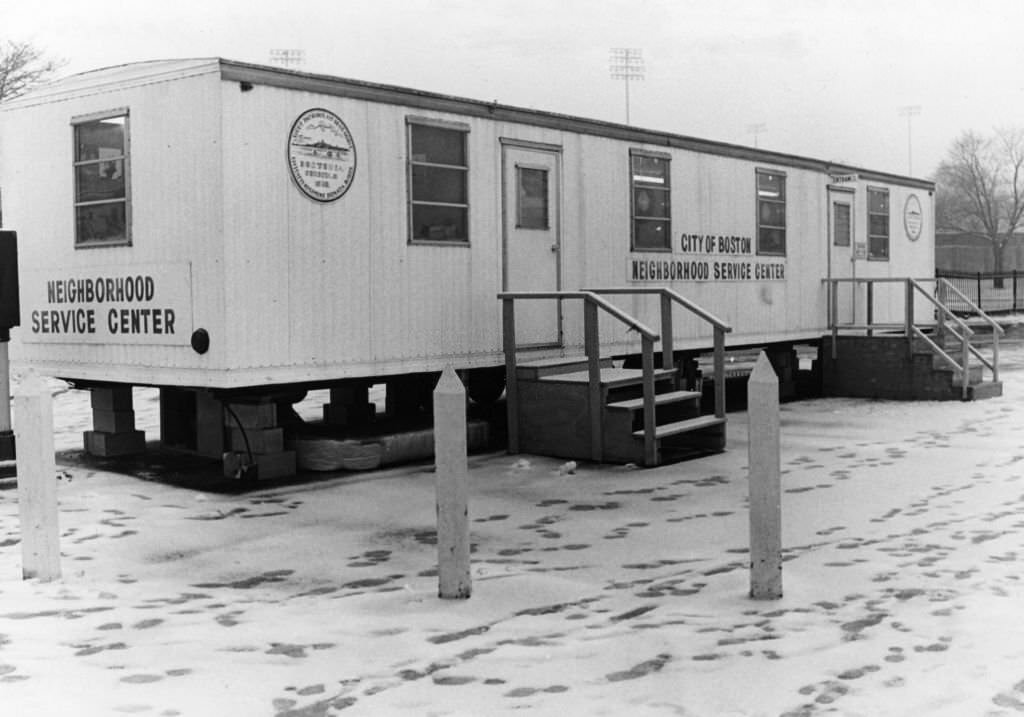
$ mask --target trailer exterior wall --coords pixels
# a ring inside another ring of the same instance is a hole
[[[469,124],[471,225],[469,245],[412,244],[408,240],[406,169],[407,108],[259,86],[242,94],[235,83],[223,84],[225,155],[225,225],[226,289],[228,313],[227,343],[233,347],[235,373],[257,383],[270,374],[277,382],[426,371],[453,360],[460,366],[500,363],[498,306],[494,296],[500,288],[500,243],[496,129],[478,120],[466,123],[462,117],[420,112],[417,116]],[[308,200],[293,184],[284,161],[285,141],[294,118],[312,107],[323,107],[342,118],[353,136],[357,154],[356,177],[346,195],[325,205]]]
[[[866,242],[868,186],[890,190],[890,260],[840,264],[829,236],[829,164],[812,160],[469,101],[210,60],[137,66],[87,77],[4,112],[3,152],[11,168],[2,175],[9,226],[28,230],[24,266],[47,277],[55,265],[83,271],[96,267],[187,266],[190,283],[189,329],[206,329],[211,349],[200,355],[186,345],[128,345],[23,341],[21,357],[56,375],[87,379],[227,388],[364,377],[502,364],[500,307],[494,295],[507,287],[504,276],[510,215],[505,203],[506,156],[532,148],[554,160],[557,219],[552,288],[669,285],[733,325],[731,345],[816,339],[828,323],[825,278],[847,269],[859,276],[932,276],[934,248],[930,184],[867,172],[853,184],[854,241]],[[74,250],[70,118],[118,107],[130,108],[133,246]],[[469,244],[409,242],[407,129],[410,121],[444,122],[465,129],[468,143]],[[316,107],[341,117],[352,137],[357,159],[354,179],[343,197],[327,204],[311,200],[292,182],[286,156],[288,134],[297,117]],[[669,159],[671,176],[671,244],[666,252],[631,251],[630,151],[654,152]],[[786,175],[786,256],[757,256],[757,170]],[[779,272],[771,279],[639,280],[630,270],[633,261],[771,265]],[[677,310],[674,331],[678,348],[706,348],[711,344],[707,326]],[[910,192],[921,198],[926,218],[920,241],[908,242],[902,229],[901,209]],[[739,254],[684,245],[683,235],[739,237],[750,241]],[[605,347],[619,352],[636,349],[635,337],[607,317],[600,324]],[[583,346],[580,306],[562,308],[564,351]],[[649,298],[616,297],[615,302],[657,328],[657,303]],[[876,297],[876,318],[902,310],[902,298]]]
[[[207,61],[153,62],[104,72],[99,82],[88,73],[77,80],[59,85],[55,94],[41,93],[22,103],[13,103],[0,112],[5,160],[0,176],[5,199],[5,224],[19,231],[19,251],[22,274],[23,328],[14,335],[12,357],[36,365],[43,373],[86,379],[181,385],[211,385],[227,370],[225,345],[214,342],[209,353],[201,357],[189,347],[188,335],[193,327],[205,327],[214,335],[221,335],[224,315],[219,78],[216,65]],[[136,273],[148,267],[161,267],[188,282],[189,292],[175,326],[185,335],[172,346],[140,343],[92,343],[69,337],[32,335],[31,310],[47,308],[45,281],[69,277]],[[131,246],[75,249],[71,122],[78,117],[128,108],[131,140],[130,185],[132,208]]]

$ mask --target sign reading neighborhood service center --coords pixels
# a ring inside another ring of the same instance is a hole
[[[20,335],[25,343],[121,344],[142,345],[189,345],[193,328],[191,290],[191,265],[187,263],[170,263],[157,265],[123,265],[108,268],[63,270],[59,269],[31,269],[24,272],[21,288],[23,325]]]
[[[288,161],[292,177],[299,189],[313,200],[320,202],[332,202],[344,195],[352,183],[356,167],[356,153],[353,139],[346,125],[338,116],[326,109],[317,108],[305,111],[293,122],[288,141]]]

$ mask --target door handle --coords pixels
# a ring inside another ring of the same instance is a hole
[[[556,253],[560,250],[559,249],[557,244],[553,244],[552,246],[551,244],[551,251],[552,253]]]

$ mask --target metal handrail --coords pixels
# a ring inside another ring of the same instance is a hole
[[[600,380],[600,345],[598,333],[598,309],[602,309],[640,334],[642,345],[642,380],[644,423],[644,454],[647,465],[655,465],[656,459],[653,346],[660,336],[641,322],[591,291],[519,291],[515,292],[502,292],[497,295],[503,306],[503,344],[506,360],[506,399],[508,418],[508,440],[510,453],[518,453],[518,392],[516,375],[515,300],[555,299],[560,300],[578,299],[584,301],[584,349],[588,364],[588,407],[591,431],[591,458],[599,462],[603,457],[603,405]]]
[[[725,347],[724,334],[732,331],[732,327],[716,316],[673,290],[665,287],[610,287],[608,288],[587,288],[583,290],[601,294],[624,295],[657,295],[661,297],[660,309],[662,330],[662,366],[670,366],[674,360],[672,303],[677,303],[713,326],[714,332],[714,351],[715,417],[725,418]]]

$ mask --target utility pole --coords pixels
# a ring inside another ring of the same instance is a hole
[[[754,148],[758,148],[758,137],[761,132],[765,131],[767,125],[763,123],[756,123],[754,124],[747,125],[747,132],[753,134],[754,138]]]
[[[611,48],[609,58],[611,78],[624,80],[625,88],[625,100],[626,124],[630,124],[630,105],[629,84],[630,80],[643,80],[645,68],[641,49],[633,48]]]
[[[904,106],[900,108],[900,116],[907,116],[907,141],[908,163],[908,175],[912,175],[912,122],[912,117],[920,114],[921,110],[921,106]]]

